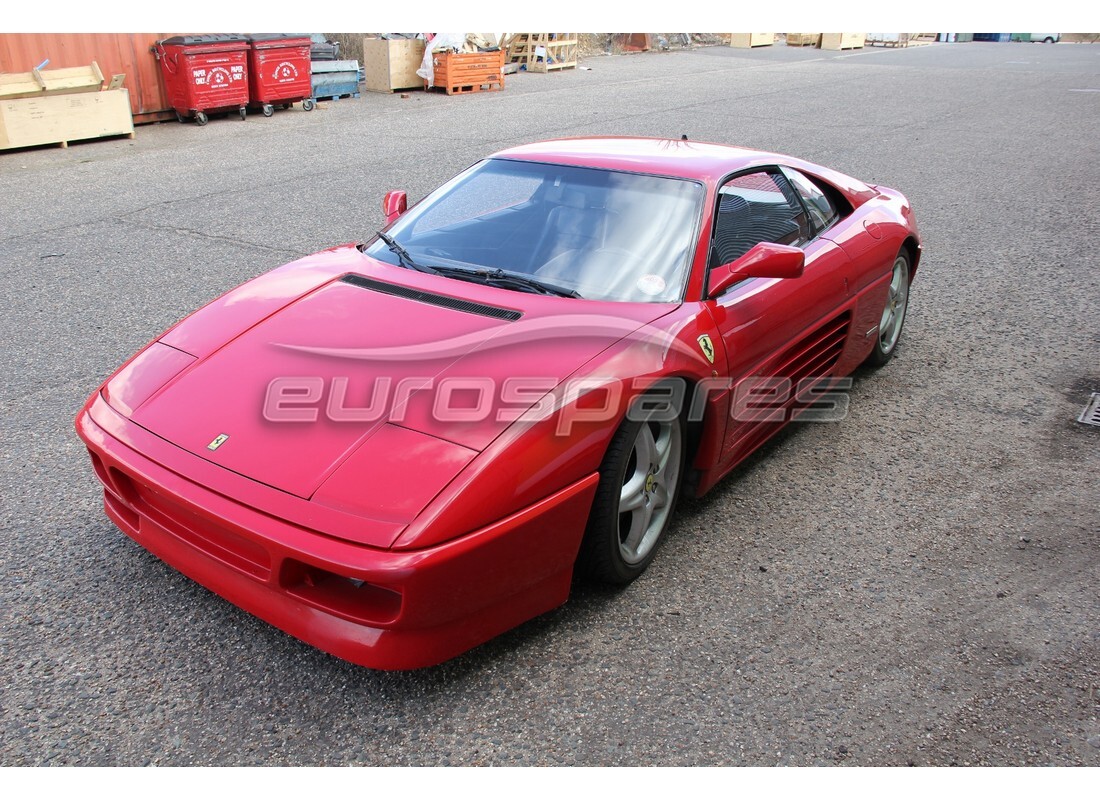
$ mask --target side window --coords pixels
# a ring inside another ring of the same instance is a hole
[[[785,177],[779,172],[766,170],[736,176],[721,187],[715,218],[711,256],[711,266],[717,266],[737,259],[761,241],[798,246],[809,240],[812,235],[809,219],[797,195]]]
[[[788,170],[784,173],[790,177],[791,181],[798,191],[808,210],[812,219],[816,230],[820,231],[828,227],[839,218],[837,209],[826,194],[813,181],[803,174],[795,170]]]

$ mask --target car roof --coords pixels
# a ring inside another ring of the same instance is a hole
[[[591,167],[699,180],[714,186],[733,172],[756,167],[779,164],[801,170],[823,180],[842,192],[855,208],[878,193],[874,187],[834,170],[786,155],[716,143],[679,139],[631,137],[576,137],[531,143],[496,152],[492,157]]]
[[[527,144],[494,153],[493,157],[560,163],[712,181],[719,180],[732,172],[762,163],[791,163],[792,159],[776,154],[719,144],[678,139],[623,137],[589,137],[560,139]]]

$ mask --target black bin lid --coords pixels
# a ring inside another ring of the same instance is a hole
[[[157,44],[178,45],[197,45],[232,42],[244,42],[248,40],[244,35],[238,34],[207,34],[203,35],[187,35],[175,36],[162,40]]]
[[[248,42],[259,42],[274,41],[290,39],[309,39],[311,35],[307,34],[279,33],[261,33],[257,34],[250,34],[245,37]]]

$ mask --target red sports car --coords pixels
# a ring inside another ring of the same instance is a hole
[[[658,549],[681,491],[700,496],[794,417],[836,418],[845,409],[844,378],[861,364],[882,366],[896,350],[922,245],[908,201],[900,194],[791,157],[687,140],[589,137],[509,148],[475,164],[409,209],[402,191],[385,197],[386,228],[366,243],[328,249],[260,276],[196,311],[140,351],[93,394],[77,418],[112,520],[146,549],[230,601],[324,651],[370,668],[411,669],[439,663],[566,601],[575,573],[623,584],[642,574]]]

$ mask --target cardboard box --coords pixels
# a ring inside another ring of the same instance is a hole
[[[425,42],[421,39],[390,39],[364,38],[363,43],[365,88],[369,91],[389,93],[396,90],[423,87],[423,79],[415,73],[423,61]]]

